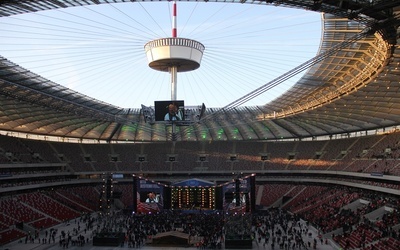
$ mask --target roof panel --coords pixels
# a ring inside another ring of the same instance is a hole
[[[398,46],[390,47],[386,35],[381,29],[379,33],[365,36],[350,43],[321,60],[310,63],[306,73],[293,88],[280,97],[265,106],[227,109],[207,109],[208,118],[189,126],[176,128],[179,140],[230,140],[304,138],[302,137],[344,133],[400,124],[400,100],[399,96],[400,52]],[[113,139],[123,141],[155,141],[171,139],[172,127],[161,123],[150,124],[144,121],[140,109],[130,110],[124,109],[96,100],[50,81],[1,57],[0,58],[0,129],[68,137],[107,140]],[[383,11],[377,11],[357,17],[351,22],[345,17],[350,11],[341,9],[330,2],[324,2],[318,11],[329,13],[324,15],[324,33],[320,48],[320,55],[345,42],[366,29],[372,22],[384,17]],[[95,0],[79,1],[56,0],[52,1],[34,1],[23,0],[0,4],[0,16],[14,15],[34,11],[92,4],[98,4]],[[312,1],[299,1],[281,2],[290,7],[310,9],[315,7]],[[370,4],[370,1],[357,1],[353,7],[361,10],[362,4]],[[389,3],[388,8],[395,3]]]

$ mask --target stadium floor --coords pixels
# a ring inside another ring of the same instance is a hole
[[[42,244],[36,241],[33,243],[30,242],[26,243],[23,241],[16,241],[3,246],[0,246],[0,250],[57,250],[61,249],[78,250],[106,250],[129,249],[134,249],[130,248],[126,245],[124,247],[104,246],[93,246],[92,241],[92,236],[90,231],[85,232],[81,230],[80,234],[84,236],[85,238],[89,238],[89,242],[82,246],[69,246],[68,248],[64,248],[60,246],[56,236],[56,243],[48,244]],[[142,250],[185,250],[191,249],[196,250],[196,247],[160,247],[148,245],[145,245],[140,248]],[[263,246],[263,243],[259,244],[253,240],[253,250],[276,250],[281,249],[276,245],[275,248],[271,248],[271,245]],[[58,229],[58,232],[64,231],[66,232],[70,231],[71,233],[76,226],[76,225],[72,223],[70,224],[63,224],[53,227],[54,228]],[[325,244],[321,245],[319,241],[316,248],[318,250],[336,250],[339,248],[329,244]],[[305,236],[303,238],[304,242],[313,241],[314,238],[317,237],[317,231],[310,227],[309,232],[313,233],[311,237]],[[39,233],[43,238],[44,232]],[[307,249],[313,249],[312,247]]]
[[[29,243],[27,244],[20,243],[18,244],[11,244],[0,248],[2,250],[55,250],[64,249],[66,248],[61,247],[57,244],[53,244],[43,245]],[[82,247],[76,246],[71,246],[67,248],[67,249],[72,250],[107,250],[130,249],[134,249],[126,247],[128,246],[122,247],[117,247],[103,246],[105,247],[91,245],[91,241],[90,243]],[[162,247],[146,246],[146,245],[140,248],[142,250],[180,250],[197,249],[194,247],[183,248],[173,247]],[[251,249],[258,250],[272,250],[270,245],[263,247],[264,246],[259,246],[253,242],[253,248]],[[317,250],[334,250],[338,249],[328,245],[317,245]],[[275,250],[279,249],[279,247],[274,247]]]

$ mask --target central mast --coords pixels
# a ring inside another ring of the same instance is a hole
[[[177,78],[178,72],[186,72],[195,70],[199,68],[200,64],[205,48],[203,44],[197,41],[185,38],[177,38],[177,5],[175,0],[173,3],[172,30],[172,37],[153,40],[145,44],[144,48],[149,63],[149,67],[155,70],[166,72],[169,72],[171,76],[171,102],[177,101]],[[172,121],[172,139],[176,138],[175,126],[178,121]]]
[[[178,65],[172,65],[170,69],[171,83],[171,100],[173,101],[177,100],[177,76],[178,68],[177,70]],[[173,2],[173,7],[172,26],[172,38],[176,38],[177,36],[177,8],[176,1]]]

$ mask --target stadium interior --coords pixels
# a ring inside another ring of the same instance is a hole
[[[274,208],[280,208],[309,222],[336,248],[371,250],[375,249],[396,250],[400,245],[400,51],[399,44],[400,2],[393,0],[268,0],[264,1],[232,1],[232,4],[278,5],[289,8],[299,8],[323,13],[323,31],[319,52],[314,58],[238,100],[224,107],[208,108],[202,105],[184,110],[188,121],[177,126],[154,120],[154,110],[150,107],[133,108],[127,109],[102,102],[50,81],[0,55],[0,246],[26,238],[30,231],[47,229],[89,213],[106,211],[111,203],[101,199],[109,180],[112,184],[112,192],[119,195],[112,198],[112,206],[121,210],[128,209],[136,211],[132,206],[137,197],[132,190],[134,176],[166,186],[190,179],[203,180],[216,185],[234,181],[245,176],[255,176],[252,213]],[[123,1],[22,0],[0,2],[0,17],[15,16],[26,13]],[[306,68],[306,73],[292,88],[270,103],[258,106],[243,106],[244,101]]]

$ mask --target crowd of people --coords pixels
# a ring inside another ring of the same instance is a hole
[[[281,209],[270,209],[259,215],[256,215],[253,219],[253,227],[254,229],[253,236],[257,244],[261,244],[264,248],[269,245],[271,249],[296,249],[317,249],[317,245],[328,245],[328,239],[323,237],[316,231],[314,231],[308,222],[302,220],[300,217]]]
[[[137,248],[153,244],[152,240],[156,235],[167,232],[176,231],[182,232],[188,236],[187,246],[202,249],[223,249],[226,240],[249,240],[259,248],[268,249],[322,249],[336,249],[330,246],[336,244],[344,249],[355,249],[350,243],[348,236],[354,232],[359,232],[361,236],[359,244],[360,249],[368,249],[367,247],[373,245],[366,238],[367,230],[378,232],[372,237],[375,243],[381,239],[390,237],[397,239],[400,235],[400,231],[393,230],[392,226],[399,224],[399,213],[396,209],[391,213],[384,214],[380,223],[370,221],[364,217],[355,224],[345,229],[343,234],[333,234],[328,237],[318,230],[318,225],[303,220],[300,216],[278,208],[270,208],[263,210],[259,210],[252,213],[224,213],[220,211],[201,211],[193,212],[173,210],[163,210],[157,213],[126,213],[122,210],[111,211],[107,213],[100,212],[89,214],[75,220],[70,220],[64,224],[74,224],[74,228],[67,231],[54,229],[43,229],[41,235],[36,231],[25,238],[25,243],[56,244],[63,248],[74,246],[83,246],[95,237],[103,234],[118,233],[124,236],[120,247]],[[371,203],[366,210],[370,211],[385,202],[377,200]],[[392,200],[386,200],[386,202],[395,202]]]
[[[109,233],[123,233],[125,237],[123,244],[133,247],[140,247],[157,235],[157,234],[172,231],[179,231],[188,235],[188,246],[200,242],[203,246],[214,247],[220,242],[224,234],[223,228],[224,226],[224,217],[219,213],[187,213],[180,211],[168,210],[164,210],[157,213],[139,214],[125,214],[120,211],[98,216],[96,233],[100,234]],[[198,241],[195,239],[202,239]]]
[[[327,245],[328,241],[311,233],[309,225],[298,217],[281,209],[269,209],[250,214],[229,214],[216,211],[210,212],[198,212],[194,213],[170,210],[165,210],[158,213],[140,214],[125,214],[120,211],[107,214],[100,215],[96,218],[97,224],[94,235],[98,234],[111,233],[117,234],[122,233],[125,235],[124,240],[121,244],[130,247],[139,248],[146,244],[151,244],[152,240],[157,234],[172,231],[179,231],[188,235],[187,247],[191,246],[200,249],[220,249],[224,247],[225,240],[249,240],[254,243],[263,248],[274,249],[310,249],[318,244]]]

